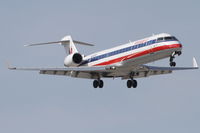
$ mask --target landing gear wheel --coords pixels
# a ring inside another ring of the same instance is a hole
[[[136,80],[132,80],[132,84],[133,88],[136,88],[137,86],[137,81]]]
[[[170,62],[170,66],[173,67],[177,66],[176,65],[176,62]]]
[[[93,83],[93,87],[96,88],[99,86],[99,82],[96,80],[94,80]]]
[[[176,66],[176,62],[174,62],[175,55],[181,56],[180,55],[183,53],[180,51],[176,51],[172,53],[169,60],[170,61],[170,65],[171,67],[175,67]]]
[[[95,88],[100,87],[98,88],[103,88],[104,84],[103,80],[94,80],[93,83],[93,87]]]
[[[128,80],[127,83],[127,88],[132,88],[130,87],[136,88],[137,86],[137,81],[135,80]]]
[[[104,84],[103,80],[99,80],[99,88],[103,88]]]
[[[132,87],[132,80],[128,80],[127,83],[127,87],[130,88]]]

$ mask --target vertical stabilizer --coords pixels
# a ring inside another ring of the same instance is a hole
[[[64,47],[67,54],[73,54],[78,52],[77,48],[76,48],[71,36],[65,36],[61,41],[61,43]]]

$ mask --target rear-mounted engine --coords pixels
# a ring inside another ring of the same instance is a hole
[[[79,53],[73,53],[75,54],[71,54],[66,57],[64,61],[64,65],[68,67],[73,66],[77,66],[82,62],[83,58],[81,54]]]

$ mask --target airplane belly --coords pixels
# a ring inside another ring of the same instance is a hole
[[[123,62],[123,65],[128,65],[128,66],[130,65],[135,66],[143,64],[145,64],[158,60],[170,57],[171,55],[175,50],[173,49],[168,49],[166,50],[155,52],[152,54],[152,53],[145,55],[135,58],[127,60]]]

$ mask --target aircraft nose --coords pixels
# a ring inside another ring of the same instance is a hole
[[[182,44],[180,43],[179,42],[179,47],[182,48]]]
[[[180,48],[184,47],[183,46],[181,42],[180,44]]]

